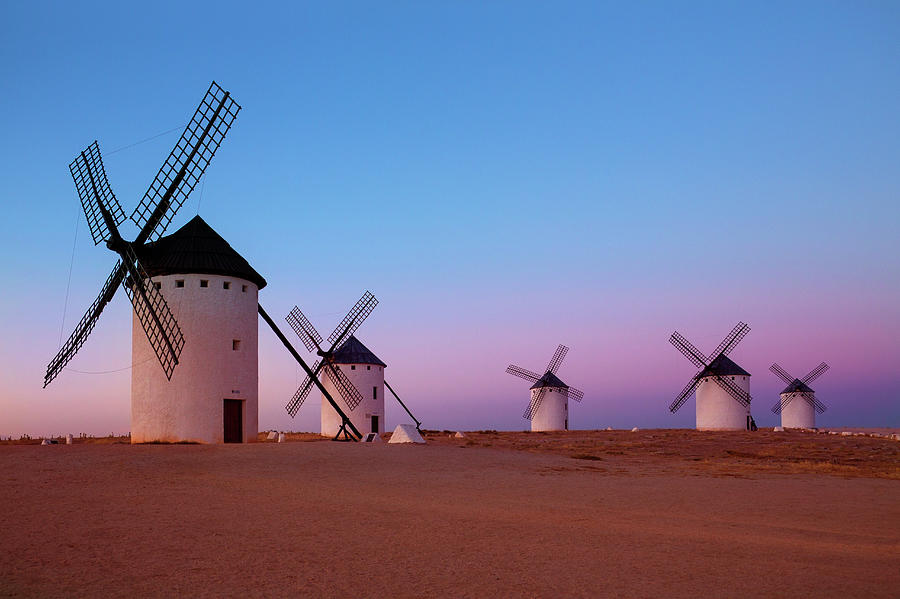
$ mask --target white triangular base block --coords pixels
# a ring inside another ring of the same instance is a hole
[[[406,424],[400,424],[395,428],[391,437],[388,443],[415,443],[424,444],[425,440],[414,426]]]

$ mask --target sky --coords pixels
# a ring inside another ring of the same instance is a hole
[[[136,205],[213,78],[244,107],[201,183],[175,218],[170,233],[198,213],[268,280],[259,302],[280,321],[296,303],[326,335],[366,289],[381,301],[357,336],[387,364],[386,377],[427,429],[526,429],[527,382],[503,373],[509,363],[542,372],[560,342],[572,348],[558,375],[586,396],[569,410],[572,428],[692,427],[693,399],[673,416],[666,408],[696,370],[666,340],[676,329],[707,353],[741,320],[753,329],[731,356],[752,374],[753,414],[762,427],[779,423],[770,410],[784,384],[767,370],[775,360],[798,377],[825,360],[832,368],[813,385],[829,411],[817,418],[821,426],[900,426],[900,5],[895,2],[534,2],[210,4],[9,2],[0,3],[0,174],[2,181],[0,332],[0,436],[127,432],[130,418],[130,304],[120,292],[78,355],[47,389],[41,389],[47,364],[98,293],[116,257],[103,246],[93,246],[68,170],[70,160],[97,138],[110,182],[127,213]],[[318,402],[310,400],[293,420],[283,410],[301,379],[301,370],[262,322],[259,359],[260,429],[318,431]],[[387,427],[409,421],[396,403],[387,402]]]

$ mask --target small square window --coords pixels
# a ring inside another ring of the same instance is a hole
[[[226,281],[224,282],[223,283],[223,289],[227,290],[230,289],[230,282]]]
[[[208,286],[208,280],[200,280],[200,287],[203,288],[207,288]]]
[[[371,370],[371,366],[369,365],[367,365],[367,370]]]
[[[236,339],[233,339],[232,343],[232,347],[233,351],[238,351],[240,348],[240,340]]]
[[[242,285],[242,289],[241,290],[242,292],[246,292],[247,290],[247,285]]]
[[[184,280],[176,280],[175,283],[176,288],[183,288],[184,286]]]
[[[160,290],[161,288],[161,282],[153,282],[154,287],[155,289]]]
[[[356,366],[355,365],[351,365],[351,370],[355,370],[356,368]]]

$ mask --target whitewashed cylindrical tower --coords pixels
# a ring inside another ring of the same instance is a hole
[[[200,443],[255,442],[258,434],[258,290],[267,283],[229,244],[198,216],[174,233],[146,246],[139,256],[142,264],[164,297],[184,336],[184,346],[170,381],[166,378],[136,316],[133,320],[133,353],[131,443],[162,442],[196,442]]]
[[[780,393],[781,409],[781,427],[786,428],[815,428],[815,410],[812,402],[805,397],[806,394],[813,395],[813,390],[803,382],[795,380]]]
[[[568,400],[565,387],[546,387],[541,402],[531,419],[531,431],[553,431],[568,430]],[[532,403],[540,388],[531,388]]]
[[[705,369],[696,389],[696,429],[701,430],[749,430],[751,421],[750,407],[742,405],[715,380],[716,375],[726,378],[738,388],[749,393],[750,374],[726,356],[721,355]]]
[[[568,430],[568,393],[569,387],[553,373],[548,371],[530,388],[531,394],[530,406],[534,406],[537,397],[544,389],[541,401],[536,410],[532,407],[531,432]]]
[[[383,434],[385,430],[384,370],[387,366],[354,336],[350,336],[333,354],[333,363],[353,384],[362,396],[362,400],[352,411],[347,405],[328,375],[321,377],[323,385],[361,434],[374,433]],[[321,408],[321,435],[331,437],[337,435],[343,420],[323,396]]]

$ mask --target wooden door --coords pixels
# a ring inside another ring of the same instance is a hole
[[[242,411],[242,400],[224,399],[223,413],[224,417],[224,443],[243,443]]]

